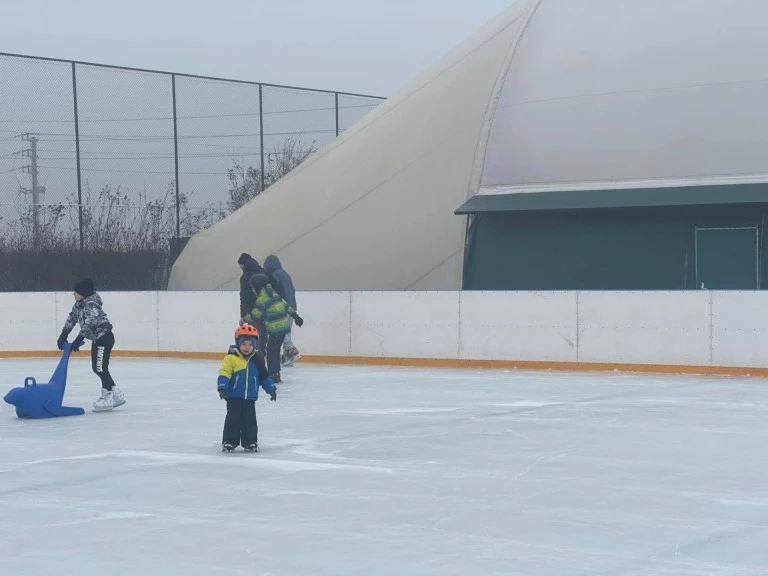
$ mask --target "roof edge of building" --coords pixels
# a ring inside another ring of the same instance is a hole
[[[768,203],[768,181],[757,183],[741,183],[620,189],[599,189],[576,191],[563,191],[497,194],[479,194],[472,197],[453,212],[457,215],[466,215],[484,213],[521,211],[566,210],[612,208],[627,208],[729,204]]]

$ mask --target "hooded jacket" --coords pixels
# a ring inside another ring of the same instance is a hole
[[[80,334],[86,338],[92,340],[96,340],[112,330],[113,327],[102,307],[103,303],[98,293],[95,293],[75,303],[65,322],[63,330],[63,334],[69,334],[75,326],[79,323],[81,327]]]
[[[269,255],[264,262],[264,268],[277,279],[282,288],[282,293],[279,286],[276,288],[286,302],[294,309],[298,310],[296,302],[295,290],[291,276],[283,269],[278,257],[274,255]]]
[[[263,274],[266,272],[259,263],[253,258],[248,258],[243,264],[243,271],[240,280],[240,317],[242,318],[251,311],[254,305],[255,295],[249,282],[251,277],[255,274]]]
[[[250,278],[250,283],[255,296],[254,306],[251,311],[242,318],[244,322],[252,324],[256,321],[263,322],[268,334],[273,335],[287,334],[291,327],[291,318],[296,316],[296,312],[277,292],[272,286],[266,274],[255,274]]]
[[[250,257],[243,262],[243,272],[240,278],[240,316],[241,318],[248,314],[253,308],[255,300],[255,294],[251,286],[250,279],[256,274],[262,274],[266,275],[269,281],[281,296],[284,298],[283,291],[278,279],[265,269],[254,258]]]

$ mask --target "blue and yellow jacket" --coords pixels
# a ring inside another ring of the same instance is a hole
[[[219,372],[218,381],[218,389],[227,389],[227,398],[254,400],[258,399],[258,387],[260,386],[268,393],[276,392],[276,387],[268,373],[263,359],[256,350],[247,358],[242,355],[239,350],[235,350],[223,359]]]

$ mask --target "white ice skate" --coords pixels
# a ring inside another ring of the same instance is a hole
[[[112,391],[113,403],[113,407],[116,408],[125,404],[126,402],[125,397],[123,393],[117,386],[113,386]]]
[[[295,347],[292,348],[283,356],[282,363],[283,366],[290,367],[294,365],[296,361],[298,361],[301,357],[299,352]]]
[[[93,411],[96,412],[111,411],[114,406],[114,400],[112,392],[102,388],[101,392],[101,396],[93,403]]]

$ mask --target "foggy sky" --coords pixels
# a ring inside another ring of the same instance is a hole
[[[0,51],[231,78],[385,96],[391,94],[489,20],[512,4],[513,0],[112,0],[39,0],[34,3],[4,2],[0,22]]]

